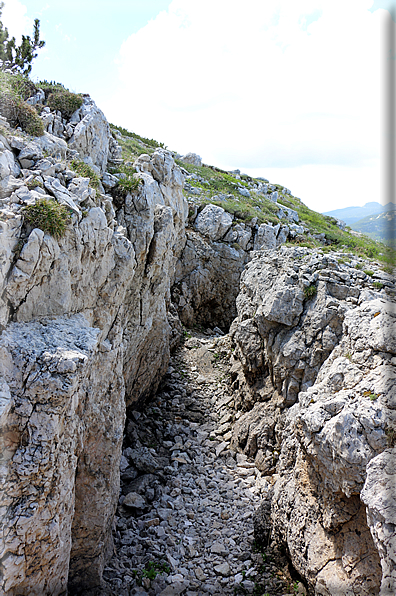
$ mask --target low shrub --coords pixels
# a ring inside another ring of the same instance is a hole
[[[75,111],[81,107],[83,102],[83,99],[81,95],[73,93],[65,89],[58,89],[54,92],[48,96],[47,104],[51,109],[56,111],[60,111],[62,115],[65,119],[69,119]]]
[[[44,125],[37,112],[34,108],[22,100],[17,103],[18,118],[18,123],[25,132],[30,135],[35,136],[42,136],[44,133]]]
[[[22,209],[25,220],[32,226],[40,229],[57,239],[63,237],[66,231],[67,226],[71,219],[71,214],[69,209],[65,206],[60,204],[52,199],[43,198],[38,200],[34,205],[30,205]]]
[[[0,114],[4,116],[13,127],[19,126],[28,134],[34,136],[42,136],[44,133],[44,126],[35,109],[24,101],[24,97],[28,96],[35,91],[35,86],[27,79],[19,75],[11,75],[6,73],[0,72]]]

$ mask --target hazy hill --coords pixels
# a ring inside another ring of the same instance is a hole
[[[390,203],[385,206],[381,205],[379,202],[373,201],[367,203],[363,206],[355,206],[347,207],[326,212],[323,214],[326,215],[331,216],[337,219],[341,219],[343,221],[348,225],[352,226],[356,222],[362,219],[372,215],[381,213],[386,210],[389,209]]]

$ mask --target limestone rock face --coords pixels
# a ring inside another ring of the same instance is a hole
[[[42,176],[44,194],[25,188],[23,195],[13,194],[7,207],[2,209],[1,320],[3,331],[0,337],[1,484],[1,593],[9,595],[19,593],[53,596],[71,590],[87,589],[99,585],[104,565],[111,550],[111,529],[119,492],[119,469],[126,405],[143,399],[155,388],[168,365],[169,343],[176,341],[179,332],[174,309],[170,302],[170,288],[176,260],[183,245],[187,206],[182,193],[183,177],[168,151],[159,150],[150,157],[138,191],[117,202],[119,222],[114,221],[115,210],[110,196],[95,195],[86,180],[62,170],[60,177]],[[65,236],[57,240],[36,227],[21,240],[22,217],[19,211],[24,200],[33,202],[46,193],[53,199],[68,205],[74,214]],[[40,152],[21,139],[17,151],[29,151],[32,158],[41,160]],[[168,309],[173,322],[171,328],[167,316]]]
[[[2,479],[1,521],[2,529],[1,551],[3,555],[1,590],[3,594],[26,593],[40,595],[60,594],[65,591],[70,573],[88,585],[96,585],[100,580],[107,551],[111,546],[111,524],[118,496],[118,470],[125,412],[122,370],[122,351],[120,337],[102,341],[101,330],[90,326],[82,314],[39,322],[11,323],[2,335],[0,344],[3,391],[8,388],[8,399],[2,398]]]
[[[361,498],[367,508],[367,520],[376,546],[381,557],[382,573],[381,596],[390,596],[394,591],[396,583],[395,540],[396,532],[396,496],[395,489],[396,485],[395,470],[396,453],[394,448],[386,450],[371,460],[367,467],[367,475],[365,484],[361,493]]]
[[[124,365],[124,371],[127,384],[127,404],[140,399],[155,390],[168,365],[169,353],[169,342],[172,332],[167,317],[167,311],[170,307],[170,288],[174,275],[175,264],[185,241],[185,226],[187,215],[187,204],[182,194],[183,177],[168,151],[159,148],[152,156],[141,156],[134,165],[139,171],[145,163],[145,171],[140,174],[141,190],[137,196],[128,195],[123,205],[117,213],[118,222],[125,227],[135,252],[137,264],[135,276],[140,281],[131,285],[127,295],[128,323],[122,323],[126,347]]]
[[[308,582],[313,592],[320,595],[392,593],[395,574],[392,539],[395,523],[391,487],[394,480],[394,449],[387,449],[389,439],[396,425],[394,390],[395,383],[394,356],[396,349],[394,340],[395,308],[386,292],[376,292],[365,286],[364,277],[352,267],[339,263],[331,254],[324,255],[304,249],[283,249],[273,252],[257,253],[241,275],[241,291],[237,299],[238,316],[230,329],[237,349],[233,369],[234,389],[239,392],[241,406],[250,411],[240,417],[234,428],[234,447],[255,459],[256,466],[264,473],[272,475],[272,488],[257,514],[256,528],[258,540],[287,546],[294,567]]]
[[[240,275],[249,257],[247,253],[240,248],[235,248],[224,243],[213,242],[193,230],[186,230],[186,242],[179,259],[176,264],[174,284],[172,290],[172,300],[177,308],[180,319],[187,327],[197,323],[208,326],[219,326],[223,329],[227,329],[236,315],[235,300],[238,293]]]
[[[0,135],[0,179],[6,178],[8,176],[18,176],[20,172],[20,167],[17,163],[11,150],[11,148],[5,138]]]
[[[84,102],[80,109],[75,112],[70,121],[71,125],[75,125],[73,135],[68,142],[69,148],[77,151],[82,158],[87,158],[103,172],[105,171],[109,155],[109,146],[111,135],[109,125],[103,113],[89,97],[85,97]]]

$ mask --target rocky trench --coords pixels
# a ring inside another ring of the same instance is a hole
[[[118,180],[105,170],[109,154],[116,160],[119,152],[103,115],[89,98],[74,116],[73,143],[48,133],[36,141],[5,129],[0,148],[1,253],[0,342],[1,484],[0,593],[9,596],[49,596],[88,593],[214,594],[241,593],[284,594],[307,590],[314,595],[394,596],[396,583],[394,498],[395,404],[394,277],[376,265],[350,254],[281,246],[288,234],[264,224],[250,252],[241,248],[243,237],[253,238],[253,228],[237,230],[238,249],[224,239],[231,220],[220,207],[208,206],[191,222],[183,192],[183,176],[169,152],[160,149],[135,161],[140,190],[115,202],[110,194]],[[58,240],[24,224],[21,209],[44,196],[69,206],[74,214],[66,236]],[[98,190],[68,169],[67,158],[86,158],[102,179]],[[230,329],[228,336],[193,332],[180,348],[181,323]]]
[[[394,524],[391,511],[395,486],[393,470],[394,384],[395,348],[392,336],[395,312],[392,303],[392,286],[379,293],[357,276],[352,284],[345,283],[355,272],[337,261],[337,253],[326,256],[302,249],[281,249],[278,253],[257,253],[243,272],[236,308],[238,314],[226,336],[217,328],[204,334],[186,329],[184,343],[171,358],[171,365],[153,401],[144,410],[129,412],[121,468],[121,491],[114,530],[115,554],[104,574],[107,594],[252,594],[391,595],[394,588],[391,548]],[[302,280],[307,288],[317,282],[315,297],[305,298]]]
[[[146,594],[167,596],[181,594],[192,596],[235,594],[277,595],[306,594],[305,586],[290,565],[290,561],[277,549],[262,541],[262,532],[254,533],[254,513],[269,488],[268,481],[256,467],[253,459],[233,449],[231,444],[233,423],[243,414],[237,411],[230,380],[229,357],[232,349],[230,338],[217,328],[208,331],[186,330],[183,345],[176,350],[171,359],[170,365],[157,393],[145,408],[128,412],[121,464],[121,480],[120,497],[113,527],[114,555],[104,571],[104,586],[92,594],[125,596]]]

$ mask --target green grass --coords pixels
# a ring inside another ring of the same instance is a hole
[[[311,285],[309,286],[304,288],[304,294],[305,298],[309,299],[316,295],[317,293],[317,288],[315,285]]]
[[[82,161],[78,160],[73,160],[70,165],[71,169],[82,177],[90,178],[90,184],[93,189],[99,190],[100,185],[100,181],[99,177],[95,172],[89,165]]]
[[[113,174],[118,173],[126,174],[124,178],[120,178],[117,185],[113,191],[113,195],[121,198],[125,198],[128,193],[132,193],[137,192],[142,181],[140,178],[133,176],[136,174],[136,170],[133,166],[127,165],[125,163],[110,169]]]
[[[124,161],[133,161],[142,154],[147,154],[151,155],[158,148],[166,148],[164,144],[153,139],[143,137],[124,128],[110,123],[110,127],[112,131],[117,131],[121,133],[123,137],[116,137],[118,142],[122,148]]]
[[[264,195],[257,193],[250,187],[249,183],[258,183],[258,180],[243,174],[239,180],[231,174],[217,167],[207,165],[195,166],[176,159],[176,163],[190,174],[195,174],[198,179],[190,178],[187,181],[189,185],[200,190],[200,195],[191,196],[188,192],[184,191],[186,198],[202,206],[210,203],[220,206],[233,215],[237,221],[249,221],[257,216],[258,224],[269,222],[275,224],[281,222],[277,216],[280,207],[284,206],[297,211],[301,223],[312,236],[316,234],[325,234],[326,245],[307,235],[300,235],[289,241],[291,245],[305,246],[309,248],[319,248],[326,253],[334,249],[340,251],[348,252],[369,260],[374,260],[389,268],[396,263],[396,251],[384,244],[378,242],[366,236],[355,236],[350,229],[341,230],[337,225],[335,218],[323,215],[310,209],[298,198],[288,194],[282,195],[283,185],[273,184],[279,194],[277,205]],[[143,153],[151,155],[159,147],[164,147],[164,144],[138,135],[120,126],[111,125],[111,129],[120,131],[123,136],[117,139],[122,147],[124,161],[133,161]],[[238,186],[249,188],[252,197],[245,197],[239,194]],[[226,195],[226,199],[222,200],[212,198],[220,194]],[[288,223],[285,219],[282,223]]]
[[[135,579],[137,584],[140,586],[142,585],[142,580],[147,577],[150,580],[154,580],[157,576],[157,575],[165,573],[168,574],[170,573],[170,568],[167,563],[161,562],[152,561],[148,561],[145,566],[143,570],[139,572],[136,568],[132,570],[132,574]]]
[[[56,202],[55,200],[43,198],[38,200],[35,204],[23,208],[22,211],[26,222],[30,224],[33,228],[38,228],[54,237],[56,239],[61,238],[65,233],[68,225],[71,219],[71,215],[70,211],[67,207]]]

